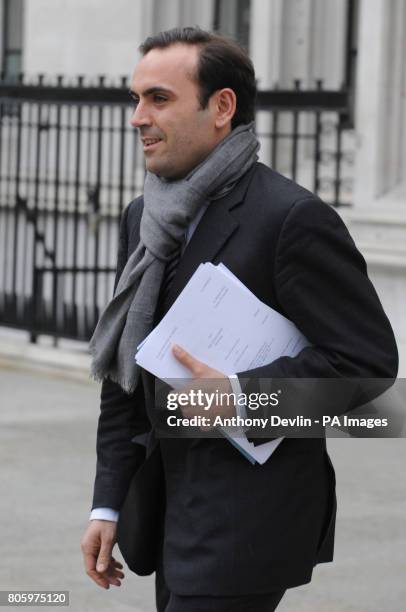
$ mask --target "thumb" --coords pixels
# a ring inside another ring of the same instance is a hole
[[[172,352],[176,359],[192,372],[193,375],[198,375],[200,369],[203,364],[184,349],[178,345],[174,344],[172,348]]]
[[[103,541],[97,560],[96,568],[97,572],[102,572],[106,571],[109,565],[111,558],[112,546],[108,543]]]

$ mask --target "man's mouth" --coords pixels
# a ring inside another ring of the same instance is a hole
[[[161,143],[161,139],[157,138],[144,138],[142,139],[144,151],[150,150],[154,148],[160,141]]]

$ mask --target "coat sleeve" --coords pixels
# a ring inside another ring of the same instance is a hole
[[[105,378],[101,386],[100,414],[98,422],[96,448],[97,452],[97,460],[92,509],[99,507],[107,507],[119,510],[125,498],[132,475],[144,458],[143,448],[131,442],[133,437],[150,429],[149,421],[146,414],[142,382],[138,385],[134,393],[126,394],[119,385]],[[128,214],[131,206],[137,206],[135,201],[125,209],[121,220],[115,282],[116,286],[128,258]]]
[[[311,343],[294,358],[282,357],[267,365],[251,370],[237,373],[243,385],[248,381],[263,379],[326,378],[352,381],[349,388],[348,384],[341,387],[342,395],[352,401],[342,408],[341,413],[376,397],[393,383],[398,367],[398,355],[393,332],[374,288],[368,277],[366,264],[339,215],[330,207],[314,196],[297,201],[291,208],[281,228],[276,252],[274,273],[274,285],[281,312],[295,324]]]

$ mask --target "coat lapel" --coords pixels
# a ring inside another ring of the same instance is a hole
[[[199,265],[203,263],[213,261],[225,243],[237,229],[239,225],[230,211],[243,201],[251,178],[256,167],[256,163],[253,168],[246,174],[232,191],[221,199],[211,202],[196,229],[184,252],[163,308],[163,314],[165,314],[187,283]]]

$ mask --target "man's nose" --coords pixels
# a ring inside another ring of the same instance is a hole
[[[130,122],[133,127],[138,128],[143,127],[141,126],[151,125],[151,119],[144,105],[140,101],[134,110]]]

